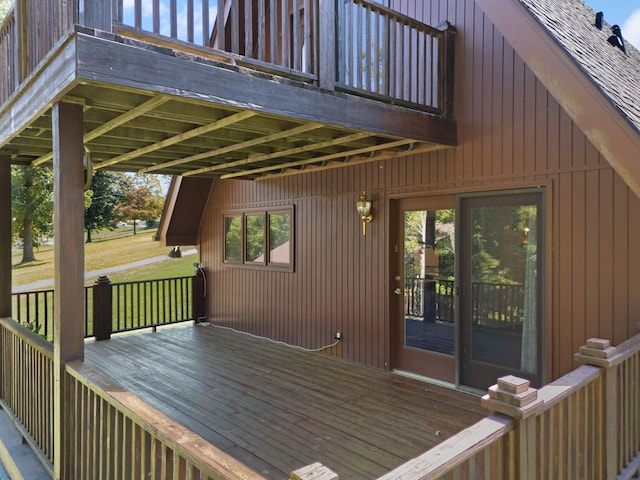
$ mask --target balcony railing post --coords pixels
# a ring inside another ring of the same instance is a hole
[[[112,285],[107,276],[101,276],[96,280],[93,292],[93,327],[95,336],[97,341],[106,340],[110,339],[112,328]]]
[[[82,25],[109,32],[112,31],[114,6],[111,4],[118,1],[116,0],[79,0],[83,8],[80,9],[81,15],[80,21]]]
[[[439,48],[439,76],[440,80],[439,97],[439,106],[445,118],[452,118],[454,110],[454,57],[454,41],[456,30],[449,22],[445,22],[437,27],[444,32],[440,38],[441,44]]]
[[[0,212],[0,318],[5,317],[10,317],[12,313],[11,274],[11,187],[10,156],[6,155],[0,155],[0,204],[4,206]]]
[[[16,32],[15,50],[14,54],[16,75],[15,80],[16,84],[13,88],[17,88],[27,76],[29,72],[29,51],[28,18],[28,0],[17,0],[14,8]]]
[[[603,370],[602,396],[601,400],[603,411],[605,437],[602,441],[605,451],[604,451],[606,478],[615,478],[618,474],[618,460],[619,454],[618,450],[619,440],[618,408],[617,395],[619,394],[618,373],[617,364],[613,364],[609,359],[616,353],[616,347],[611,346],[609,340],[595,338],[587,339],[586,345],[580,347],[579,353],[575,354],[575,359],[582,364],[598,366]]]
[[[481,402],[484,407],[494,412],[498,412],[513,418],[515,422],[516,437],[518,442],[516,449],[516,459],[514,463],[516,470],[516,477],[523,480],[534,480],[539,478],[536,463],[536,438],[538,434],[535,422],[535,415],[544,407],[544,401],[538,397],[538,390],[530,387],[530,381],[510,375],[498,379],[497,384],[490,387],[487,395],[483,396]]]
[[[318,45],[317,50],[319,58],[318,65],[318,86],[323,89],[334,90],[336,79],[336,69],[338,54],[338,21],[336,4],[336,0],[316,0],[319,2],[318,29]]]

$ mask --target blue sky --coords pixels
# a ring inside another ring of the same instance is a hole
[[[597,12],[601,10],[604,14],[604,20],[611,25],[617,24],[621,27],[623,37],[625,41],[631,43],[638,48],[640,48],[640,0],[585,0],[586,3]]]

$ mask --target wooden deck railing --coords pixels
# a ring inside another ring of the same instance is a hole
[[[435,113],[449,115],[451,111],[453,80],[453,55],[453,30],[447,22],[442,29],[434,28],[369,0],[345,0],[339,13],[339,54],[338,85],[340,89],[404,105],[420,106]]]
[[[485,407],[495,411],[490,416],[387,474],[378,480],[425,480],[467,478],[480,480],[509,479],[533,480],[543,478],[623,480],[640,475],[640,355],[640,334],[615,348],[605,340],[591,339],[575,357],[584,365],[539,390],[530,388],[527,381],[513,377],[505,377],[497,383],[482,400]]]
[[[523,320],[524,290],[523,286],[518,284],[506,284],[479,282],[473,282],[471,286],[472,296],[471,320],[473,325],[491,328],[499,328],[516,329],[521,328]],[[404,313],[406,317],[423,318],[427,321],[436,321],[454,324],[454,297],[455,285],[453,280],[445,280],[434,278],[418,278],[405,278],[404,301]]]
[[[9,319],[0,319],[0,400],[3,408],[19,421],[19,427],[24,438],[41,458],[42,462],[52,474],[53,448],[53,366],[54,361],[53,346],[41,337]]]
[[[0,105],[6,100],[14,90],[16,85],[15,43],[16,34],[15,7],[12,7],[3,21],[0,25],[0,72],[4,72],[0,76]]]
[[[36,67],[64,34],[76,23],[211,57],[216,59],[314,84],[328,90],[336,89],[449,117],[452,113],[453,97],[453,28],[446,22],[441,29],[431,27],[369,0],[345,0],[338,2],[314,0],[221,0],[215,3],[197,0],[135,0],[128,2],[121,0],[17,0],[14,8],[0,27],[0,105]]]
[[[102,277],[93,285],[85,286],[85,337],[96,337],[100,340],[107,339],[113,333],[128,331],[145,328],[153,328],[164,325],[195,320],[203,315],[201,302],[202,290],[201,276],[189,276],[130,282],[111,283],[107,277]],[[13,294],[13,318],[31,330],[49,340],[53,340],[54,291],[50,289],[38,291],[17,293]]]
[[[72,405],[68,405],[72,416],[70,445],[66,445],[66,463],[69,467],[68,478],[103,479],[115,478],[176,480],[187,479],[213,479],[264,480],[264,477],[253,471],[232,457],[213,446],[192,432],[171,420],[116,384],[80,362],[74,362],[66,366],[66,385]]]

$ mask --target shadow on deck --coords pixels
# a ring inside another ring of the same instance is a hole
[[[87,364],[111,377],[154,407],[269,479],[289,478],[290,471],[318,461],[337,472],[342,480],[376,478],[483,418],[486,412],[481,408],[479,398],[466,393],[422,382],[327,355],[299,350],[219,327],[182,325],[151,332],[119,335],[108,341],[87,343],[85,353]]]

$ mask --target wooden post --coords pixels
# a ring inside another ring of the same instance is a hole
[[[439,51],[439,72],[440,77],[439,86],[439,97],[438,102],[444,118],[453,118],[454,108],[454,96],[455,84],[454,80],[455,64],[455,51],[454,42],[456,30],[449,22],[445,22],[437,27],[444,32],[440,39],[441,44]]]
[[[28,24],[28,4],[27,0],[17,0],[14,6],[14,10],[16,30],[16,37],[14,57],[15,59],[15,83],[16,81],[15,89],[19,86],[29,73],[29,47]]]
[[[337,61],[339,57],[338,52],[338,14],[336,6],[336,0],[319,0],[319,8],[317,26],[318,30],[317,34],[318,42],[317,50],[318,60],[318,83],[320,88],[330,90],[334,90],[336,81]]]
[[[65,364],[71,360],[84,360],[84,230],[83,111],[81,105],[58,103],[53,106],[52,123],[53,139],[54,193],[54,234],[55,238],[54,261],[54,388],[54,476],[55,480],[71,478],[69,467],[66,463],[71,442],[71,423],[70,400],[64,387],[65,373]]]
[[[535,424],[535,415],[543,407],[544,401],[538,398],[538,393],[536,389],[530,387],[530,381],[513,376],[506,376],[498,379],[498,383],[490,387],[487,395],[483,396],[481,400],[482,405],[492,411],[501,413],[514,418],[516,435],[518,442],[516,449],[517,454],[516,467],[516,477],[523,480],[537,480],[538,476],[536,460],[536,440],[537,432]]]
[[[617,364],[613,364],[609,359],[616,353],[616,348],[610,345],[609,340],[594,338],[590,338],[584,346],[580,347],[579,352],[574,357],[579,363],[597,366],[603,369],[602,395],[601,399],[604,416],[603,420],[604,424],[603,429],[605,436],[601,443],[604,448],[604,455],[606,478],[616,478],[618,474],[618,404],[617,400],[618,390],[618,371]]]
[[[11,183],[10,156],[6,155],[0,155],[0,204],[2,207],[0,209],[0,317],[12,317],[11,280],[12,282],[11,255]]]
[[[206,292],[206,278],[204,268],[197,264],[197,269],[194,276],[192,278],[192,317],[196,323],[202,322],[207,320],[206,307],[206,300],[205,296]]]
[[[101,275],[95,282],[93,290],[93,329],[97,341],[109,340],[112,330],[113,313],[112,310],[112,286],[108,277]]]
[[[339,476],[334,472],[325,466],[318,462],[298,469],[291,473],[290,480],[339,480]]]
[[[114,10],[111,0],[83,0],[84,9],[79,13],[81,14],[80,23],[84,26],[90,27],[109,32],[113,31],[112,30],[113,19],[112,15]]]

